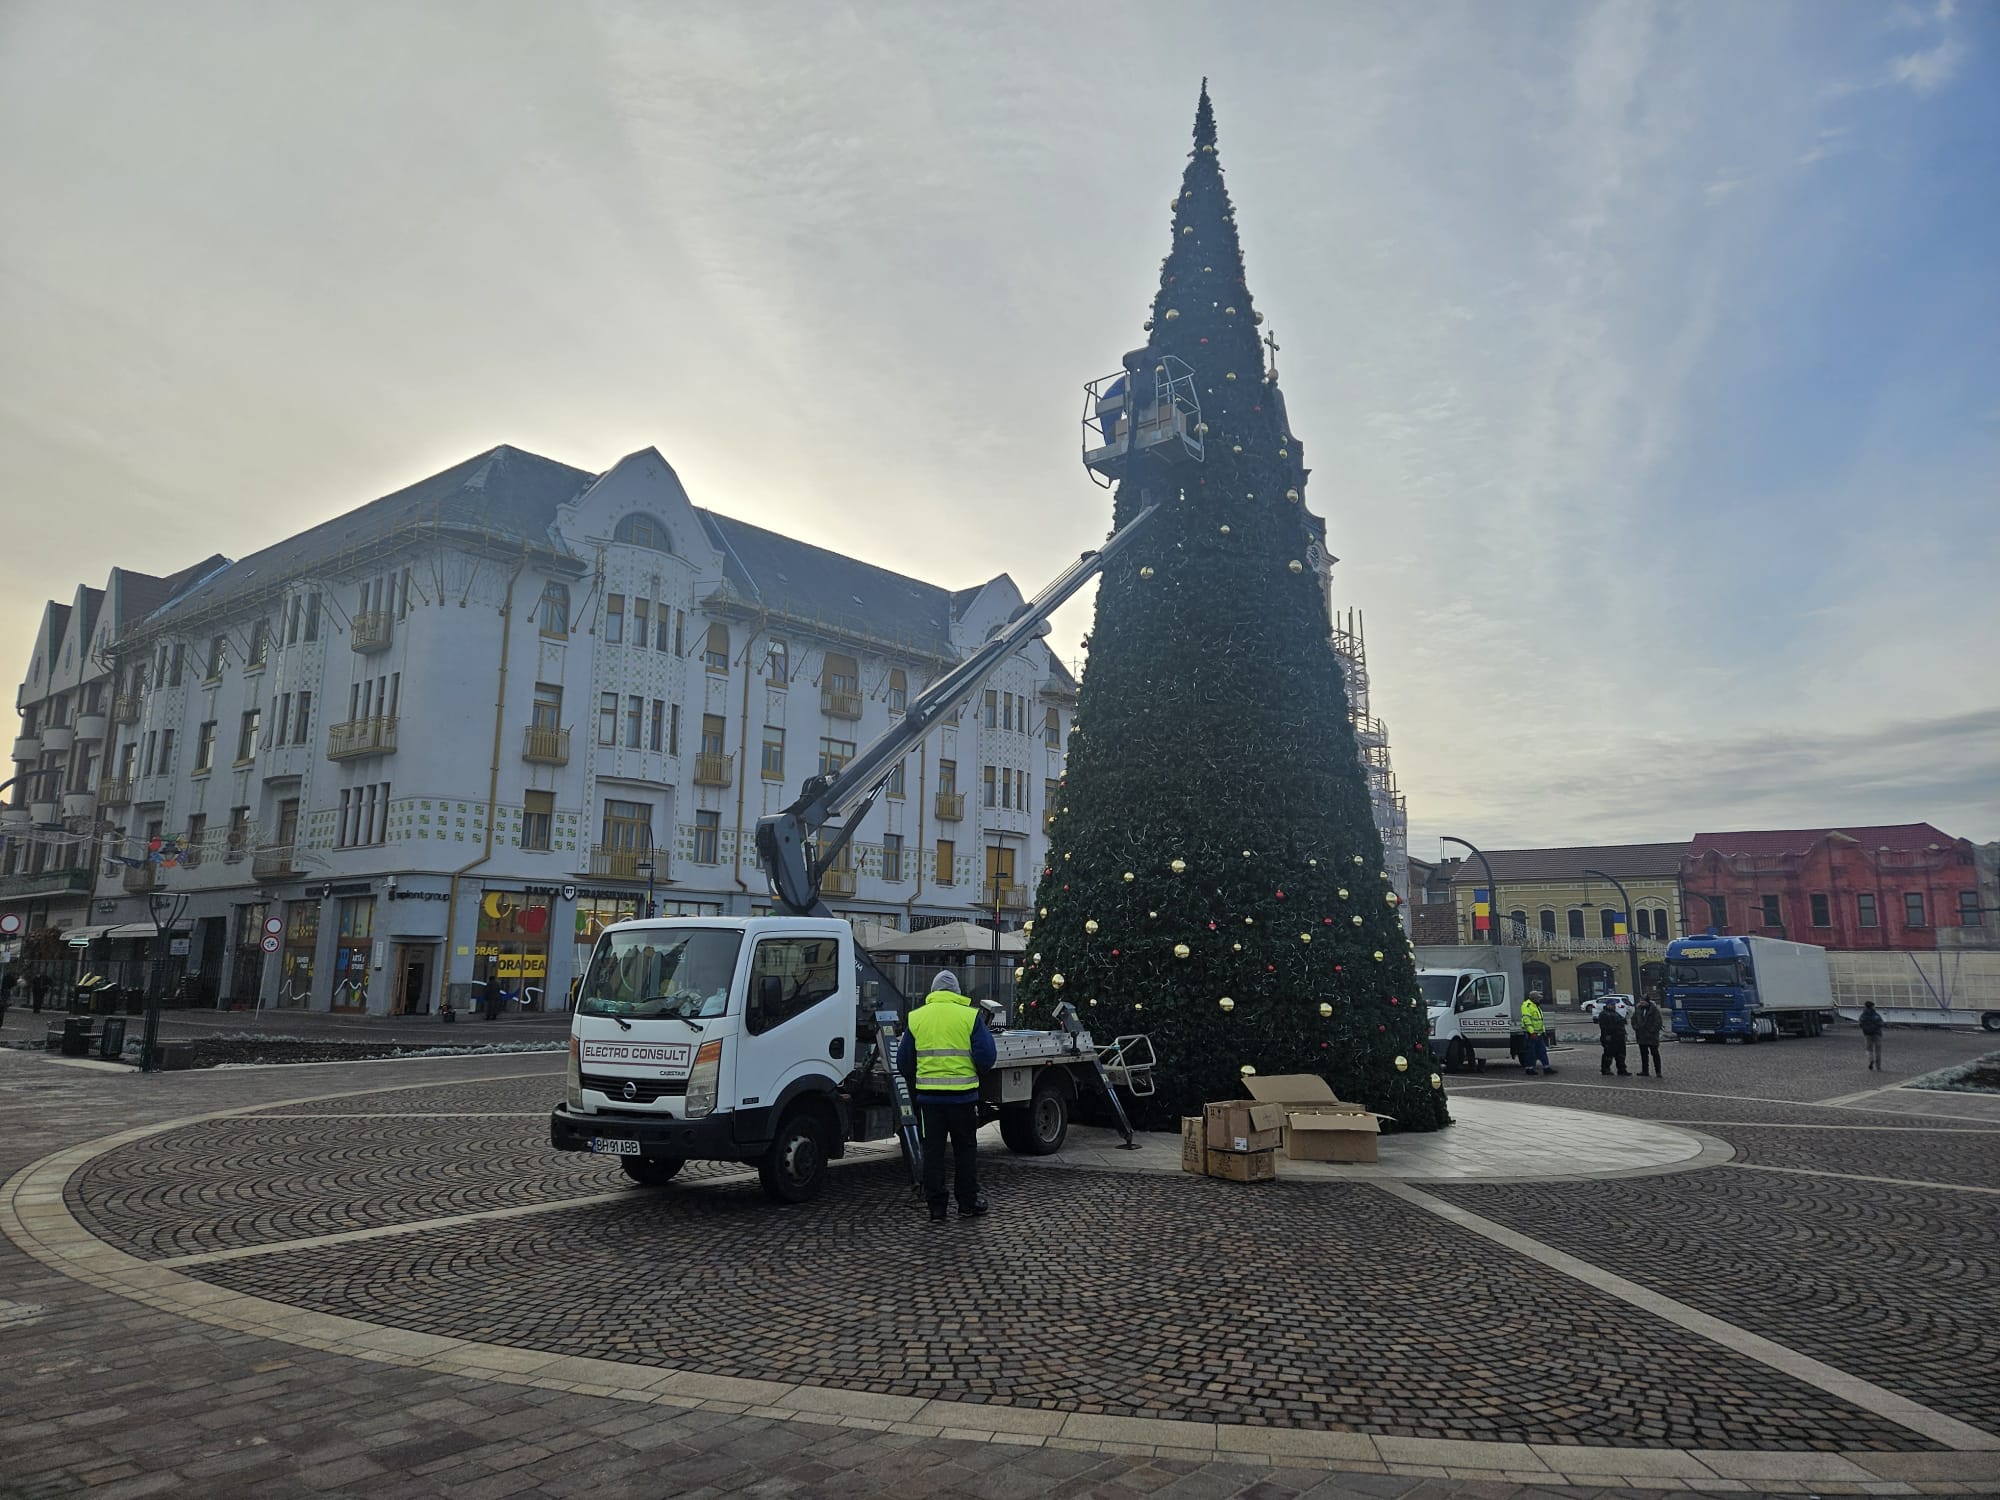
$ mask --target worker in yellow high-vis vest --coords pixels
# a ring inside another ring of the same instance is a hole
[[[994,1040],[979,1010],[969,998],[957,991],[958,977],[949,969],[938,972],[924,1004],[911,1010],[897,1054],[898,1069],[911,1083],[919,1114],[924,1187],[933,1223],[947,1220],[949,1200],[945,1182],[945,1156],[948,1140],[955,1164],[954,1190],[961,1218],[984,1215],[990,1207],[978,1191],[976,1175],[976,1142],[979,1071],[994,1068],[997,1055]]]

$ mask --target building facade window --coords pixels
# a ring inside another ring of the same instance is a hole
[[[1958,893],[1959,925],[1966,927],[1977,927],[1981,925],[1982,914],[1980,910],[1979,893],[1975,890],[1962,890]]]
[[[295,696],[293,743],[297,745],[309,744],[311,713],[313,696],[311,692],[302,690]]]
[[[772,638],[769,643],[767,655],[767,679],[770,687],[778,689],[788,688],[790,679],[788,647],[784,639]]]
[[[819,771],[822,775],[838,774],[854,757],[856,748],[855,742],[824,737],[820,738]]]
[[[997,806],[997,780],[999,773],[994,766],[988,765],[982,768],[982,784],[983,804],[985,808],[992,809]]]
[[[617,739],[618,695],[614,693],[600,694],[598,741],[599,746],[615,747]]]
[[[722,715],[704,714],[701,730],[700,754],[708,756],[721,756],[724,752],[726,726]]]
[[[652,700],[648,737],[648,749],[654,753],[664,753],[666,740],[665,736],[667,703],[663,700]]]
[[[730,645],[728,627],[720,622],[713,622],[708,628],[703,658],[705,670],[711,674],[726,675],[729,669]]]
[[[1582,940],[1586,934],[1584,912],[1579,908],[1573,908],[1568,910],[1568,935],[1571,939]]]
[[[664,524],[650,514],[636,513],[624,517],[616,524],[613,535],[615,541],[655,551],[671,553],[668,531]]]
[[[955,795],[957,791],[956,782],[957,765],[955,760],[940,760],[938,790],[941,796]]]
[[[955,844],[953,840],[940,839],[936,841],[935,860],[935,880],[937,884],[949,886],[955,884]]]
[[[561,726],[562,697],[563,691],[560,685],[537,682],[534,686],[531,714],[531,724],[534,729],[547,733],[558,730]]]
[[[603,805],[602,846],[606,852],[614,856],[635,856],[653,847],[651,804],[608,798]]]
[[[1857,910],[1859,927],[1871,929],[1879,927],[1879,915],[1876,897],[1873,893],[1860,893],[1857,897]]]
[[[285,927],[277,1004],[289,1008],[304,1008],[310,1003],[321,906],[317,900],[287,902],[285,909]]]
[[[1553,938],[1558,932],[1556,912],[1552,909],[1544,908],[1539,911],[1538,916],[1540,931],[1545,935]]]
[[[223,677],[227,663],[227,637],[219,635],[212,638],[210,642],[204,680],[208,682],[218,681]]]
[[[1600,910],[1600,937],[1607,939],[1615,938],[1615,927],[1622,914],[1613,908],[1606,907]]]
[[[540,634],[553,639],[567,639],[569,632],[569,618],[570,600],[567,586],[557,582],[549,582],[545,587],[537,606],[537,623]]]
[[[766,725],[763,730],[761,760],[761,773],[764,779],[782,780],[784,773],[784,744],[785,730],[780,726]]]
[[[889,774],[886,790],[887,797],[898,800],[904,799],[906,794],[905,788],[906,784],[905,762],[899,761]]]
[[[624,596],[620,594],[609,594],[606,603],[605,638],[606,643],[612,645],[622,644],[624,637]]]
[[[906,712],[908,695],[906,672],[900,668],[892,668],[889,673],[887,692],[887,707],[891,714],[900,715]]]
[[[1776,928],[1782,927],[1780,904],[1780,898],[1776,895],[1764,895],[1760,899],[1762,926]]]
[[[212,768],[216,738],[217,721],[202,721],[198,728],[197,752],[194,767],[195,773],[206,772]]]
[[[1709,908],[1711,930],[1720,933],[1727,930],[1728,923],[1726,898],[1715,896],[1708,896],[1704,898]]]
[[[898,882],[902,881],[903,842],[901,836],[896,834],[884,834],[882,841],[882,879],[886,882]]]
[[[532,851],[548,851],[552,849],[553,792],[530,790],[524,793],[524,805],[520,847]]]
[[[1830,900],[1828,893],[1812,893],[1809,898],[1811,925],[1815,928],[1827,928],[1831,926]]]
[[[339,901],[333,1003],[335,1010],[355,1011],[366,1009],[375,909],[375,897],[343,898]]]
[[[632,601],[633,622],[631,641],[637,648],[644,649],[651,639],[650,622],[651,605],[647,599],[635,596]]]
[[[261,709],[253,708],[241,714],[236,762],[242,764],[252,761],[256,753],[260,731]]]
[[[986,689],[983,695],[981,725],[990,730],[999,728],[999,690]]]
[[[712,810],[698,810],[695,815],[694,833],[692,857],[695,863],[709,864],[719,863],[720,813]]]
[[[636,750],[641,749],[645,701],[642,696],[633,695],[627,697],[626,704],[625,735],[624,744],[625,748]]]
[[[1920,892],[1910,892],[1905,894],[1905,925],[1909,928],[1921,928],[1927,926],[1924,894]]]

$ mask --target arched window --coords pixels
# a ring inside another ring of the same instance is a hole
[[[1524,936],[1528,930],[1526,911],[1517,909],[1509,912],[1510,935],[1518,938]]]
[[[1539,911],[1539,925],[1542,933],[1553,938],[1557,933],[1557,925],[1556,914],[1553,909],[1544,908]]]
[[[1583,912],[1580,908],[1570,908],[1567,913],[1568,929],[1568,937],[1579,940],[1585,937],[1585,920]]]
[[[663,522],[648,514],[634,513],[621,518],[614,529],[614,541],[662,552],[672,552],[668,530]]]
[[[1622,914],[1608,906],[1600,910],[1600,920],[1601,936],[1607,939],[1613,938],[1615,934],[1615,925]]]
[[[569,632],[569,592],[566,585],[552,581],[546,585],[537,607],[537,620],[541,635],[555,638],[566,638]]]

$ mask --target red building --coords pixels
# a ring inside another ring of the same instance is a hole
[[[1973,844],[1947,835],[1927,823],[1889,826],[1700,834],[1691,840],[1680,870],[1688,930],[1767,936],[1847,951],[1935,949],[1939,927],[1980,926],[1978,883]]]

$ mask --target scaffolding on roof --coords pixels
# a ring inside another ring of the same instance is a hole
[[[1371,710],[1363,617],[1351,607],[1344,616],[1334,614],[1332,645],[1340,659],[1347,682],[1348,712],[1368,787],[1374,821],[1383,842],[1385,869],[1396,892],[1405,901],[1404,912],[1407,921],[1409,890],[1407,802],[1398,788],[1391,760],[1388,728]]]

